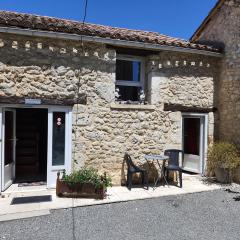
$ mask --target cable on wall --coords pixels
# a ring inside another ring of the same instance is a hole
[[[82,23],[82,30],[84,30],[84,27],[87,15],[88,1],[89,0],[85,0],[84,11],[84,13]],[[84,47],[83,40],[83,36],[82,35],[84,34],[81,34],[81,40],[82,52],[84,55]]]
[[[85,0],[84,14],[83,21],[82,21],[84,25],[86,18],[87,14],[88,0]]]
[[[75,118],[75,127],[77,127],[78,116],[79,110],[79,97],[80,83],[81,79],[80,74],[80,70],[78,70],[77,73],[78,78],[77,89],[77,98],[76,105],[77,103]],[[84,13],[82,23],[82,30],[84,29],[84,25],[86,20],[87,14],[88,4],[88,0],[85,0],[84,9]],[[75,129],[74,134],[75,142],[74,147],[74,151],[73,155],[74,163],[77,163],[76,156],[76,146],[77,136],[77,132]],[[83,39],[82,33],[81,36],[81,44],[82,56],[86,55],[85,54]],[[74,166],[74,164],[72,165]],[[74,171],[74,167],[73,168]]]

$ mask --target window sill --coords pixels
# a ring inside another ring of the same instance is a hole
[[[148,105],[132,104],[123,104],[115,103],[111,103],[110,107],[111,109],[128,110],[140,110],[153,111],[155,110],[155,106],[153,105]]]

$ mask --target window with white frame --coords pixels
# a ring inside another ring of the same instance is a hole
[[[119,55],[121,56],[117,56],[116,65],[116,90],[119,91],[119,96],[118,100],[123,101],[128,101],[137,102],[140,100],[139,98],[141,90],[143,90],[144,86],[144,59],[140,57],[127,56]]]

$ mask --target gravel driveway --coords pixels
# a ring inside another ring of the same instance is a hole
[[[240,189],[235,193],[221,190],[191,194],[156,198],[152,199],[102,205],[52,211],[50,215],[26,219],[0,223],[0,239],[22,239],[26,240],[47,239],[62,239],[67,240],[74,239],[89,240],[93,239],[102,240],[113,240],[124,239],[135,240],[154,239],[158,240],[163,239],[169,240],[173,239],[183,240],[200,239],[235,240],[240,239],[240,202],[238,197],[240,196]]]

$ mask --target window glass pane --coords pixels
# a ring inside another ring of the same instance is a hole
[[[53,115],[53,130],[52,149],[52,164],[53,166],[60,165],[64,165],[65,161],[65,113],[63,112],[54,112]]]
[[[133,69],[133,81],[140,81],[140,72],[141,62],[137,61],[133,61],[132,63]]]
[[[116,60],[116,80],[132,81],[136,81],[138,82],[140,81],[141,63],[140,61],[121,60],[120,60]]]
[[[140,87],[126,86],[117,86],[118,89],[119,87],[119,92],[120,96],[119,100],[126,101],[130,100],[131,101],[139,101],[139,97],[138,97],[140,89],[141,89]]]

